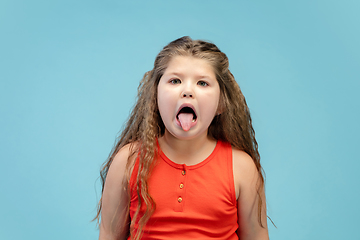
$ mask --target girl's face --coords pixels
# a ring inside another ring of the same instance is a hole
[[[169,133],[175,137],[181,139],[190,139],[207,133],[207,131],[214,117],[218,112],[218,107],[220,95],[220,88],[212,67],[207,60],[185,56],[174,56],[171,60],[159,82],[158,87],[158,108],[166,129],[165,134]]]

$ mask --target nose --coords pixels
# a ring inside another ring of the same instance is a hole
[[[182,97],[187,98],[187,97],[192,98],[193,96],[193,94],[192,93],[188,91],[184,91],[182,94]]]
[[[182,98],[191,98],[195,97],[194,92],[194,87],[191,81],[187,81],[181,86],[183,87],[181,95]]]

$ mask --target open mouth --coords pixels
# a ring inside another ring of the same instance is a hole
[[[191,105],[183,105],[185,106],[181,106],[179,111],[176,116],[177,119],[179,124],[184,131],[189,131],[191,127],[195,126],[196,124],[197,116],[195,111]]]
[[[190,107],[184,106],[186,107],[181,108],[176,117],[177,117],[178,121],[179,120],[183,117],[181,116],[186,116],[186,118],[192,120],[190,121],[195,122],[197,118],[195,111]]]

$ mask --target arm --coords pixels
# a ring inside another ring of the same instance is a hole
[[[124,182],[123,180],[125,175],[126,165],[128,159],[129,153],[129,147],[128,145],[119,150],[109,168],[106,179],[102,196],[102,207],[100,229],[99,240],[105,240],[126,239],[129,231],[129,224],[130,220],[128,212],[128,206],[129,198],[127,190],[127,186],[124,186]]]
[[[260,225],[258,217],[259,212],[258,205],[259,197],[257,193],[257,190],[260,183],[260,178],[256,167],[251,157],[244,152],[233,148],[233,154],[234,178],[237,198],[238,206],[238,221],[239,227],[238,232],[239,239],[244,240],[269,240],[267,224],[266,205],[264,186],[260,190],[262,204],[261,219],[263,227]]]

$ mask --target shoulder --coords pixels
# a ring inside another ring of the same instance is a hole
[[[128,166],[132,166],[135,161],[136,153],[135,155],[134,149],[136,148],[136,144],[128,144],[124,146],[117,152],[112,161],[107,174],[107,179],[111,179],[116,180],[121,177],[124,177],[126,170]]]
[[[234,170],[242,172],[252,172],[250,173],[258,172],[254,162],[250,155],[243,151],[236,148],[232,147],[232,151],[233,159]]]
[[[249,187],[249,185],[256,185],[257,179],[258,181],[259,174],[254,162],[250,155],[243,151],[233,147],[232,149],[233,163],[234,182],[235,184],[236,193],[237,199],[240,194],[241,189],[243,189]]]
[[[109,168],[109,172],[111,170],[119,170],[124,167],[126,166],[128,158],[130,154],[130,144],[126,144],[128,145],[123,146],[116,154],[113,159]]]

